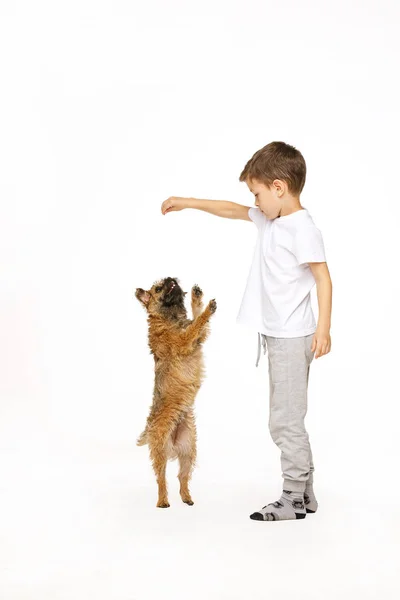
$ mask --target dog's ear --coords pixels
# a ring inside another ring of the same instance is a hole
[[[135,292],[135,296],[146,308],[148,304],[151,296],[150,296],[149,292],[144,290],[141,288],[137,288]]]

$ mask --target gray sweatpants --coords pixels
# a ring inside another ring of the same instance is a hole
[[[313,481],[314,464],[308,434],[305,428],[304,420],[307,412],[307,391],[310,365],[314,356],[311,346],[314,333],[307,336],[292,338],[278,338],[259,334],[259,341],[257,367],[260,356],[261,342],[265,352],[268,347],[269,379],[270,392],[269,399],[269,429],[272,439],[281,451],[281,464],[284,490],[304,492],[307,480]]]

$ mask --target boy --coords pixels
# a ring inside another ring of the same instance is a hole
[[[255,197],[255,207],[248,207],[231,202],[172,197],[162,203],[162,213],[189,208],[196,208],[218,216],[255,222],[258,232],[257,243],[237,321],[258,331],[258,348],[257,367],[260,356],[261,342],[268,351],[270,397],[269,429],[272,439],[281,451],[283,490],[279,500],[272,502],[250,515],[252,520],[273,521],[305,518],[307,513],[314,513],[318,506],[313,489],[314,463],[304,421],[307,410],[307,390],[310,365],[313,359],[328,353],[331,348],[330,330],[331,320],[332,285],[326,261],[323,240],[307,209],[300,204],[300,196],[306,180],[306,163],[301,153],[295,148],[283,142],[272,142],[256,152],[246,165],[238,180],[246,182]],[[310,292],[316,283],[320,316],[316,325],[311,305]]]

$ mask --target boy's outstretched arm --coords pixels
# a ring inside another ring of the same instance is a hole
[[[248,221],[251,221],[248,212],[250,207],[229,201],[200,199],[193,198],[177,197],[172,196],[163,202],[161,207],[161,211],[164,215],[169,212],[182,210],[186,208],[195,208],[221,217],[233,219],[240,219]]]
[[[330,328],[331,324],[332,296],[332,284],[328,267],[326,262],[313,263],[308,263],[311,270],[314,276],[316,284],[319,310],[317,328],[313,339],[311,351],[315,351],[315,359],[330,352],[331,346]]]

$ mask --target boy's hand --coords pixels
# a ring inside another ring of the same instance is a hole
[[[190,200],[189,198],[180,197],[176,197],[172,196],[163,202],[161,207],[161,211],[164,215],[168,212],[174,211],[178,211],[188,207]]]
[[[329,331],[322,329],[318,329],[318,326],[312,341],[311,351],[315,353],[314,358],[317,358],[330,352],[331,346],[331,339]]]

